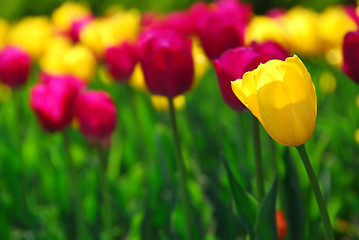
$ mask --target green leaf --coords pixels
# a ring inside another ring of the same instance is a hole
[[[278,178],[277,176],[273,182],[273,183],[260,208],[255,227],[255,232],[256,240],[276,240],[278,239],[277,235],[276,218],[276,199],[278,184]]]
[[[254,229],[256,218],[258,211],[258,205],[256,201],[249,193],[245,191],[236,179],[233,174],[228,164],[228,163],[223,154],[220,154],[224,162],[227,172],[234,201],[238,213],[238,217],[241,223],[246,229],[251,239],[254,239]]]
[[[288,224],[288,235],[289,239],[296,240],[300,240],[304,239],[305,233],[305,222],[304,209],[298,175],[292,158],[288,147],[284,153],[285,173],[283,181],[283,186],[284,190],[282,196],[283,196],[282,203],[286,216]]]

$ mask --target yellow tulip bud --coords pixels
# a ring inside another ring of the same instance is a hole
[[[270,136],[279,143],[288,146],[298,146],[304,144],[310,137],[314,130],[317,112],[317,102],[315,88],[313,84],[309,73],[304,65],[298,57],[288,57],[285,61],[277,60],[271,60],[264,64],[262,64],[256,69],[250,72],[245,73],[242,79],[239,79],[232,82],[232,90],[238,98],[252,113],[261,123]]]
[[[337,86],[337,82],[335,77],[332,73],[328,71],[324,71],[321,75],[319,81],[319,86],[322,92],[323,92],[326,94],[331,94],[335,92]]]
[[[84,6],[84,5],[72,2],[66,2],[63,4],[53,12],[52,17],[54,23],[57,28],[61,31],[68,31],[71,27],[72,22],[73,22],[80,19],[90,15],[91,13],[88,7]]]
[[[31,55],[35,59],[39,58],[47,47],[53,35],[53,28],[50,21],[47,17],[43,17],[39,16],[40,17],[28,17],[23,19],[13,27],[10,31],[8,36],[8,40],[9,44],[17,46],[23,49]]]
[[[156,95],[152,95],[151,97],[151,101],[153,105],[157,111],[165,111],[169,109],[169,105],[168,98],[164,96]],[[183,95],[177,95],[173,100],[174,106],[176,110],[182,109],[185,104],[185,96]]]
[[[130,78],[129,84],[136,89],[142,91],[147,91],[147,87],[145,81],[143,72],[140,64],[138,63],[137,63],[132,74]]]

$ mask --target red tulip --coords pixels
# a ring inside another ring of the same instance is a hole
[[[142,34],[139,43],[140,60],[144,75],[146,84],[150,92],[157,95],[167,96],[172,98],[189,90],[193,82],[194,72],[193,60],[191,50],[191,43],[190,39],[184,37],[180,34],[172,30],[166,29],[151,29]]]
[[[359,84],[359,70],[358,66],[359,56],[359,31],[355,32],[350,32],[346,34],[344,38],[343,49],[343,63],[342,70],[353,80],[357,83]]]
[[[110,96],[104,91],[88,91],[82,92],[77,96],[75,103],[75,117],[79,122],[80,130],[84,136],[90,140],[104,140],[109,137],[114,130],[116,126],[116,108]]]
[[[218,58],[225,50],[241,46],[244,44],[244,35],[245,25],[251,14],[251,9],[246,5],[242,5],[236,1],[232,0],[225,0],[217,2],[215,8],[207,8],[203,5],[194,5],[193,9],[191,9],[192,19],[195,22],[197,35],[199,36],[202,46],[207,56],[211,59]]]
[[[128,80],[132,73],[137,60],[136,48],[127,42],[124,42],[119,45],[108,48],[105,53],[104,60],[108,71],[112,76],[115,79],[120,82],[123,82]]]
[[[227,104],[236,111],[242,111],[247,109],[243,105],[238,99],[233,92],[231,86],[231,81],[242,78],[245,72],[251,71],[257,68],[260,63],[264,63],[271,59],[285,59],[288,53],[275,43],[269,42],[259,44],[257,43],[252,43],[251,47],[245,48],[246,47],[241,47],[234,49],[228,50],[222,54],[219,59],[214,60],[214,65],[216,72],[218,81],[222,96]]]
[[[84,86],[81,80],[77,79],[76,77],[64,75],[60,76],[55,76],[43,74],[41,77],[42,81],[33,86],[30,93],[30,106],[35,112],[42,126],[48,131],[53,132],[62,130],[70,124],[73,118],[73,106],[75,98],[78,93]]]
[[[286,236],[288,228],[287,225],[286,220],[282,211],[281,210],[277,210],[279,211],[276,211],[276,219],[277,231],[278,239],[280,240],[284,238]]]
[[[0,80],[9,86],[15,88],[25,84],[28,78],[31,66],[31,58],[27,53],[20,49],[16,47],[10,46],[5,46],[0,53]]]

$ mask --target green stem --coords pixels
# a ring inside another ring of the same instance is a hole
[[[185,219],[186,235],[186,239],[189,240],[191,239],[191,225],[190,204],[189,195],[187,187],[186,175],[186,171],[184,161],[182,155],[179,139],[178,134],[174,107],[173,98],[168,98],[169,101],[170,113],[171,122],[173,134],[175,144],[176,158],[176,162],[180,175],[180,184],[182,195],[182,200],[184,209]]]
[[[322,220],[324,227],[325,233],[327,240],[334,240],[334,236],[331,225],[330,219],[327,210],[325,202],[318,183],[315,173],[313,169],[305,148],[305,144],[296,147],[296,148],[301,158],[308,175],[314,194],[317,202]]]
[[[83,220],[81,212],[81,207],[78,194],[79,191],[78,186],[78,179],[76,171],[72,157],[70,151],[70,146],[69,137],[66,131],[67,130],[63,131],[63,138],[65,150],[67,157],[68,164],[69,170],[70,183],[69,187],[70,193],[70,212],[72,212],[75,224],[75,233],[74,238],[79,240],[83,239],[83,229],[84,231],[83,224]]]
[[[102,232],[107,236],[109,236],[104,239],[111,239],[110,235],[111,237],[110,231],[112,226],[111,223],[111,215],[110,198],[108,185],[107,176],[107,166],[106,162],[107,162],[106,154],[104,150],[100,144],[97,147],[99,166],[100,164],[100,168],[99,184],[100,190],[101,202],[100,206],[103,206],[103,208],[100,208],[102,220]]]
[[[252,115],[251,114],[252,120],[252,128],[253,142],[254,150],[255,164],[256,176],[256,180],[258,195],[258,201],[260,204],[263,200],[265,195],[264,184],[263,169],[261,155],[260,135],[259,134],[259,123],[257,119],[257,118]]]

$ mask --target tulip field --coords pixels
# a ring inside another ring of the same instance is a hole
[[[117,240],[121,239],[186,240],[356,240],[359,236],[359,7],[342,3],[304,4],[277,1],[280,7],[272,3],[244,2],[236,0],[166,2],[162,1],[132,3],[88,2],[56,1],[42,5],[36,0],[33,8],[21,0],[15,6],[0,3],[0,240]]]

